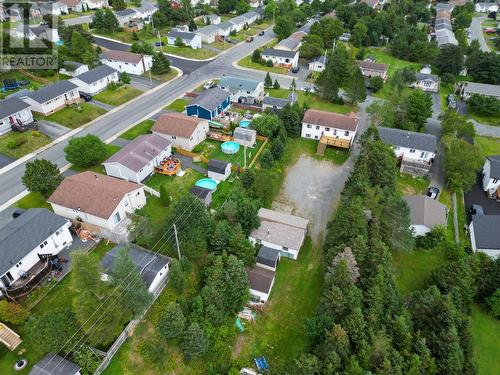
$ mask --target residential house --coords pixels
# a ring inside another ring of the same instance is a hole
[[[440,2],[441,7],[436,6],[436,16],[434,22],[434,34],[430,34],[434,36],[439,48],[449,44],[454,45],[458,45],[458,42],[454,34],[451,19],[451,13],[454,7],[453,5],[445,4]]]
[[[30,28],[33,33],[35,34],[37,38],[44,40],[46,40],[57,45],[59,45],[63,44],[63,43],[59,36],[58,29],[56,28],[49,28],[48,25],[39,25],[41,26],[32,27]]]
[[[105,254],[101,262],[101,265],[105,273],[104,280],[112,278],[112,272],[117,259],[122,251],[126,251],[135,267],[140,274],[143,281],[151,294],[159,292],[168,275],[170,259],[166,256],[153,252],[132,244],[129,245],[119,244]]]
[[[14,4],[9,7],[7,11],[9,18],[10,21],[13,22],[21,22],[23,19],[23,10],[18,4]]]
[[[374,9],[381,9],[383,5],[383,1],[375,0],[361,0],[360,3],[363,3],[367,5],[371,8]]]
[[[190,193],[199,199],[206,207],[210,206],[210,205],[212,201],[212,190],[198,186],[194,186],[190,189]]]
[[[300,217],[263,208],[261,208],[258,213],[259,218],[261,223],[259,228],[253,230],[248,238],[252,244],[256,243],[280,251],[282,256],[293,259],[297,259],[301,247],[305,239],[308,225],[308,220],[304,219]]]
[[[201,38],[202,42],[211,43],[213,43],[218,35],[220,35],[221,31],[218,25],[212,24],[205,26],[196,30],[196,32]]]
[[[347,32],[343,33],[339,38],[339,41],[346,42],[346,43],[349,42],[350,38],[351,38],[351,34]]]
[[[190,32],[189,27],[189,25],[183,24],[181,25],[177,25],[171,29],[173,30],[171,31],[186,32]]]
[[[119,10],[114,12],[120,26],[122,26],[127,25],[130,21],[135,20],[139,18],[139,14],[135,10],[131,8],[126,8],[128,9]]]
[[[113,68],[107,65],[100,65],[100,66],[79,75],[69,80],[77,85],[79,91],[90,95],[94,95],[106,89],[110,83],[115,83],[119,81],[119,76],[117,71]]]
[[[191,47],[193,49],[198,49],[202,47],[202,41],[201,36],[195,33],[191,32],[183,32],[171,30],[167,35],[167,43],[170,45],[175,45],[177,40],[180,39],[184,45]]]
[[[321,72],[325,70],[327,62],[327,57],[323,55],[324,56],[317,57],[310,62],[309,63],[309,70],[315,72]]]
[[[224,21],[226,22],[222,22],[217,25],[220,31],[220,35],[224,36],[228,36],[234,29],[235,31],[235,25],[232,23],[228,21]]]
[[[298,50],[302,44],[302,40],[305,35],[307,35],[305,32],[297,31],[287,38],[286,38],[282,40],[273,47],[275,49],[283,50],[288,51],[298,51]]]
[[[433,74],[429,74],[423,73],[418,72],[417,74],[416,72],[416,80],[413,84],[412,86],[426,92],[433,92],[438,93],[439,91],[439,87],[440,81],[438,76]]]
[[[251,8],[258,8],[263,6],[264,5],[264,1],[262,0],[249,0],[249,4]]]
[[[70,12],[82,12],[86,10],[86,5],[85,1],[81,0],[60,0],[58,1],[64,4],[65,4]]]
[[[260,102],[264,96],[264,83],[256,80],[236,77],[224,76],[220,81],[218,85],[220,88],[230,93],[230,98],[232,102],[241,103],[249,103]]]
[[[56,354],[52,353],[48,353],[43,359],[36,363],[29,373],[28,375],[81,375],[81,367],[80,367],[67,359]]]
[[[499,7],[497,2],[483,2],[481,3],[477,3],[475,4],[475,8],[476,12],[483,13],[499,12],[498,11]]]
[[[208,25],[217,25],[221,23],[221,18],[219,15],[215,14],[210,14],[205,16],[205,21],[207,24]]]
[[[437,226],[441,226],[446,227],[448,210],[445,205],[426,195],[416,195],[412,196],[407,196],[403,197],[410,210],[410,226],[414,236],[422,236],[429,232]]]
[[[101,164],[105,166],[106,175],[137,183],[140,183],[154,172],[154,167],[159,166],[160,162],[171,155],[171,142],[163,137],[156,134],[146,134],[138,137],[126,145]]]
[[[141,75],[151,69],[153,61],[152,60],[152,56],[123,51],[113,50],[108,50],[103,52],[100,56],[100,61],[105,64],[119,71],[120,73],[125,72],[129,74]]]
[[[463,100],[467,100],[474,94],[482,95],[495,98],[500,99],[500,85],[496,85],[480,83],[472,82],[464,82],[461,86],[460,90],[460,94]]]
[[[70,246],[73,240],[69,228],[71,223],[63,217],[57,215],[45,208],[34,208],[27,210],[15,210],[7,220],[3,220],[0,229],[0,281],[1,294],[8,294],[12,290],[27,284],[35,276],[46,267],[49,257],[57,255],[64,249]]]
[[[284,108],[287,104],[291,104],[290,105],[294,104],[297,100],[298,95],[295,93],[290,93],[287,98],[278,98],[267,95],[263,98],[262,105],[262,110],[264,111],[268,109],[275,111],[276,110],[280,110]]]
[[[85,2],[87,6],[87,8],[92,10],[105,8],[109,7],[109,1],[107,0],[85,0]]]
[[[482,214],[478,215],[472,215],[472,220],[469,227],[470,238],[472,250],[475,252],[482,252],[493,258],[496,258],[500,256],[500,236],[498,235],[500,230],[500,215],[485,215]]]
[[[277,265],[281,257],[281,254],[279,250],[271,248],[265,246],[261,246],[258,253],[256,260],[256,265],[263,268],[268,269],[272,271],[276,271]]]
[[[452,45],[458,45],[458,42],[454,35],[454,33],[446,28],[436,30],[436,41],[440,49],[442,46],[451,44]]]
[[[248,19],[242,16],[238,16],[233,18],[232,18],[228,21],[234,25],[233,28],[236,32],[239,32],[245,28],[246,27],[244,26],[249,24]]]
[[[137,17],[141,19],[146,23],[148,24],[152,22],[152,18],[154,13],[158,11],[158,7],[153,4],[147,3],[142,5],[138,8],[136,8],[137,16]]]
[[[69,11],[68,6],[60,1],[56,1],[56,2],[39,3],[39,8],[42,16],[47,15],[61,16],[69,13]]]
[[[204,119],[211,120],[219,116],[220,114],[225,112],[229,107],[231,102],[230,98],[230,94],[226,91],[218,87],[217,87],[204,91],[186,106],[186,112],[188,116],[196,116]]]
[[[219,181],[224,181],[230,176],[231,172],[231,163],[215,159],[209,160],[207,168],[208,172],[207,174],[209,178],[212,178]]]
[[[483,166],[482,175],[482,180],[483,190],[487,193],[490,198],[496,199],[500,197],[500,155],[493,155],[487,156]]]
[[[172,143],[172,147],[181,148],[185,150],[190,151],[200,143],[206,139],[206,134],[209,130],[208,121],[201,118],[187,116],[179,113],[167,113],[159,117],[152,128],[152,133],[164,138]]]
[[[36,40],[37,36],[33,31],[28,25],[21,24],[16,27],[9,30],[9,33],[12,38],[21,39],[27,39],[31,41]]]
[[[30,105],[32,111],[42,114],[46,116],[51,114],[67,106],[78,102],[81,100],[78,92],[78,86],[68,80],[58,81],[54,83],[27,94],[28,95],[20,98]]]
[[[378,77],[382,78],[385,81],[388,77],[388,65],[386,64],[379,63],[368,61],[357,61],[362,73],[365,78]]]
[[[436,154],[437,146],[437,139],[434,135],[430,134],[414,132],[400,129],[392,128],[378,127],[378,131],[381,141],[386,144],[391,145],[400,164],[400,172],[421,176],[426,176],[429,172]]]
[[[249,284],[250,298],[250,304],[257,305],[262,305],[266,303],[268,299],[275,281],[275,272],[271,270],[258,266],[248,267],[246,269]]]
[[[261,55],[263,59],[267,61],[270,60],[273,62],[273,66],[284,67],[289,69],[298,66],[299,53],[296,51],[291,51],[283,50],[272,48],[265,48]]]
[[[81,74],[89,71],[89,66],[85,64],[73,61],[64,61],[63,63],[64,67],[59,70],[59,73],[62,74],[73,77],[75,77]]]
[[[9,132],[11,129],[13,124],[20,124],[25,125],[29,124],[33,122],[33,117],[30,106],[29,104],[17,98],[10,98],[0,101],[0,135]]]
[[[80,173],[66,177],[48,200],[56,214],[60,215],[76,222],[80,222],[82,227],[98,234],[114,242],[128,242],[128,227],[130,223],[128,216],[146,205],[146,199],[143,186],[141,185],[90,171]]]
[[[233,132],[233,141],[243,146],[252,147],[256,144],[256,139],[257,133],[254,129],[250,129],[241,127],[237,127]]]
[[[253,24],[255,22],[260,18],[260,16],[257,12],[253,11],[249,11],[240,15],[242,17],[246,18],[246,21],[247,25]]]
[[[350,148],[354,141],[357,131],[359,119],[353,115],[346,115],[330,112],[322,111],[314,109],[308,109],[305,113],[302,122],[302,126],[301,137],[319,140],[322,143],[333,146],[345,148]]]

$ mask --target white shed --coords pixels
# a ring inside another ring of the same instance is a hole
[[[208,177],[221,181],[225,181],[229,176],[231,173],[231,163],[218,160],[214,159],[208,161]]]
[[[238,127],[234,130],[233,135],[233,140],[243,146],[246,146],[251,147],[256,144],[256,140],[257,132],[254,130],[241,127]]]

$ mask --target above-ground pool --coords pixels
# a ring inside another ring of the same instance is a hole
[[[240,121],[239,126],[243,127],[244,128],[248,128],[250,126],[251,122],[252,121],[248,120],[245,119]]]
[[[240,145],[236,142],[230,141],[228,142],[226,142],[222,143],[221,148],[222,151],[226,154],[234,154],[238,152],[239,150]]]
[[[195,183],[195,187],[196,186],[208,189],[212,191],[215,191],[217,188],[217,183],[215,179],[209,178],[204,178],[199,180]]]

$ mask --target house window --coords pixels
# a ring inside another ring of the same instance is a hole
[[[345,131],[344,136],[349,136],[349,131]]]
[[[410,151],[410,153],[414,153],[417,151],[414,149],[410,149],[409,153]]]
[[[311,124],[307,124],[307,128],[312,128],[312,125]]]
[[[493,180],[493,184],[494,184],[498,183],[499,179],[498,178],[494,178]]]
[[[125,201],[124,206],[127,207],[128,207],[128,201]]]
[[[311,136],[311,134],[306,134],[305,136],[308,138],[312,137]]]
[[[317,139],[318,139],[318,136],[316,134],[314,138]]]
[[[320,126],[316,126],[316,130],[319,130],[320,128]]]
[[[139,196],[140,194],[139,190],[136,194],[136,196]]]
[[[421,157],[422,158],[426,158],[427,156],[427,152],[421,152],[420,158]]]
[[[327,132],[331,131],[330,130],[329,126],[328,128],[327,126],[325,130],[327,131],[325,132]]]
[[[282,246],[282,248],[284,251],[288,251],[290,249],[288,247]]]
[[[171,137],[172,139],[176,139],[176,136],[172,135]]]
[[[333,135],[337,135],[337,130],[334,130]]]
[[[113,215],[113,220],[115,224],[119,223],[121,220],[120,213],[118,212]]]

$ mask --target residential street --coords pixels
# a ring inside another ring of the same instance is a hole
[[[471,24],[469,29],[472,33],[472,37],[469,40],[469,44],[471,40],[477,39],[479,42],[481,50],[485,52],[490,52],[490,49],[485,40],[482,31],[481,22],[485,21],[488,18],[485,16],[481,16],[477,17],[474,17]],[[496,52],[496,53],[500,53],[500,52]]]

